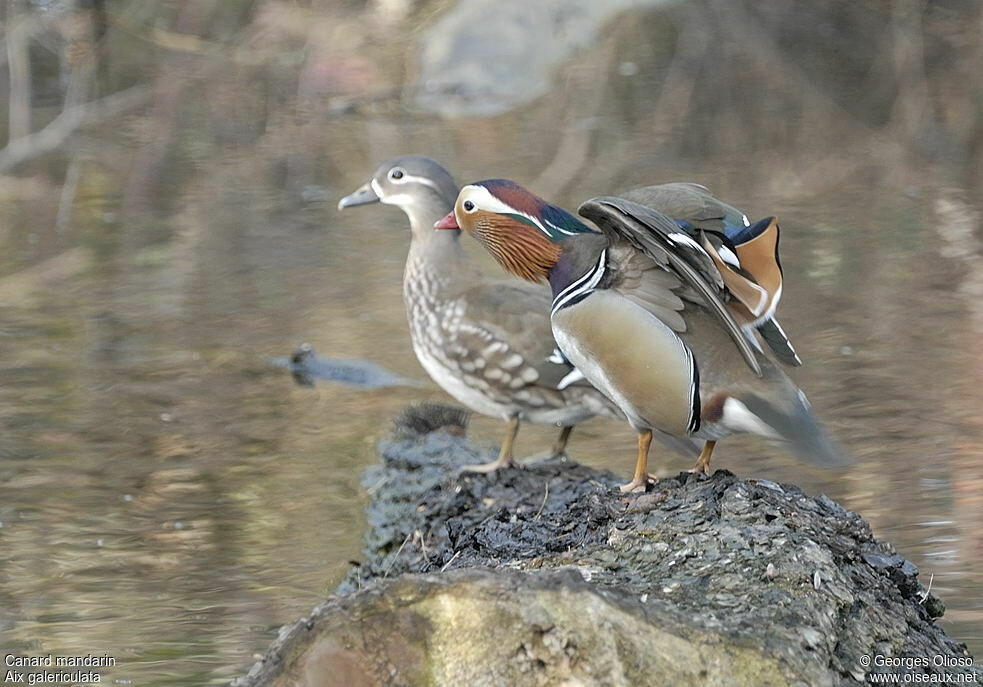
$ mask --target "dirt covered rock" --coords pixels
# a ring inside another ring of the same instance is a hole
[[[961,644],[947,637],[934,621],[944,611],[942,603],[919,584],[916,567],[872,535],[868,523],[824,496],[810,497],[793,485],[740,479],[725,470],[708,477],[685,473],[659,481],[648,494],[627,496],[617,492],[615,475],[564,461],[545,462],[488,475],[458,474],[458,466],[483,459],[464,437],[465,416],[428,405],[398,419],[395,437],[381,445],[382,463],[365,475],[370,498],[364,562],[352,570],[333,596],[307,618],[284,628],[269,654],[237,683],[247,685],[802,685],[869,684],[871,671],[983,681]]]

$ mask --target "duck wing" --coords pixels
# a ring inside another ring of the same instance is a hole
[[[657,210],[693,229],[699,228],[727,233],[747,226],[748,220],[744,213],[734,207],[715,198],[707,187],[699,184],[687,182],[674,182],[637,188],[622,194],[623,198]]]
[[[630,251],[617,270],[612,270],[607,287],[622,291],[627,297],[647,302],[655,301],[654,306],[662,309],[674,296],[707,309],[725,330],[747,364],[757,377],[762,376],[762,370],[755,348],[728,306],[729,294],[723,278],[709,254],[693,239],[680,233],[678,225],[662,212],[623,198],[607,196],[590,199],[580,206],[579,213],[596,224],[612,243],[612,247],[625,243],[678,281],[683,288],[674,292],[666,285],[661,286],[655,281],[667,279],[656,270],[640,270],[639,261]],[[685,331],[685,311],[688,306],[684,303],[682,308],[675,311],[675,322],[660,318],[676,331]],[[631,284],[632,276],[644,271],[651,273]]]

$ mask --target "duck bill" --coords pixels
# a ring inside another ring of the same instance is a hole
[[[346,208],[376,203],[381,200],[372,188],[370,183],[366,183],[355,191],[341,199],[338,204],[338,209],[343,210]]]
[[[460,228],[457,222],[454,211],[452,211],[443,218],[434,224],[434,229],[455,230],[459,230]]]

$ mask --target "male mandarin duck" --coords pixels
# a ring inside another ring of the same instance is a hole
[[[413,350],[425,370],[447,393],[475,412],[504,419],[508,426],[497,461],[465,468],[483,473],[514,465],[513,444],[522,421],[563,427],[552,449],[552,455],[563,455],[573,426],[596,415],[623,418],[615,405],[589,384],[555,348],[548,315],[551,298],[547,288],[514,280],[492,280],[479,273],[470,263],[459,241],[459,231],[436,231],[433,224],[451,210],[459,189],[448,172],[433,159],[412,155],[395,158],[381,165],[368,183],[339,201],[339,209],[379,202],[398,206],[410,219],[410,246],[404,272],[403,291]],[[692,442],[674,442],[674,446],[685,452],[696,452]]]
[[[639,435],[635,475],[622,491],[644,490],[650,481],[646,462],[653,429],[674,436],[706,441],[693,471],[707,473],[716,440],[745,431],[786,442],[795,455],[823,466],[838,466],[849,462],[812,415],[807,399],[757,341],[758,326],[772,322],[781,284],[777,253],[777,225],[772,219],[753,224],[740,221],[742,229],[724,221],[719,235],[698,228],[697,216],[676,220],[638,201],[656,202],[666,194],[655,186],[628,193],[629,198],[603,197],[585,202],[579,213],[600,227],[599,232],[509,180],[488,180],[462,187],[452,212],[434,226],[441,229],[464,229],[482,243],[508,272],[530,281],[548,280],[552,288],[551,327],[560,349],[590,382],[617,403]],[[791,363],[798,361],[783,334],[773,342],[766,337],[781,331],[777,324],[763,335]],[[770,260],[760,246],[742,256],[741,247],[762,238],[772,247]],[[683,189],[691,199],[701,195],[713,199],[705,188],[693,185]],[[764,291],[761,304],[750,295]]]

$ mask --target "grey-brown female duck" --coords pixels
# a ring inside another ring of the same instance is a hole
[[[653,431],[706,441],[695,470],[706,473],[715,442],[734,433],[747,432],[785,441],[796,455],[824,466],[842,465],[848,461],[816,421],[805,397],[756,340],[756,327],[773,307],[755,313],[735,291],[736,278],[757,284],[753,273],[742,266],[732,241],[722,255],[705,231],[681,232],[683,224],[654,209],[624,198],[604,197],[585,202],[579,212],[599,226],[600,232],[508,180],[489,180],[462,187],[453,211],[434,226],[443,229],[464,229],[478,239],[507,271],[530,281],[548,279],[552,288],[551,325],[558,346],[588,380],[617,403],[639,435],[635,478],[621,488],[628,492],[648,485],[647,457]],[[767,232],[774,222],[754,225],[759,235]],[[753,268],[767,272],[767,260]]]
[[[509,424],[496,461],[466,469],[485,472],[514,464],[513,444],[522,421],[563,427],[552,449],[552,455],[563,455],[573,426],[596,415],[621,418],[618,408],[593,387],[555,349],[548,314],[551,297],[547,288],[514,280],[492,280],[476,271],[460,245],[458,231],[435,231],[433,224],[451,210],[459,189],[446,169],[430,158],[413,155],[394,158],[379,167],[369,182],[339,202],[339,209],[379,202],[402,208],[410,220],[410,246],[404,272],[403,291],[413,349],[422,366],[442,389],[473,411],[503,419]],[[691,448],[681,442],[682,451]]]

